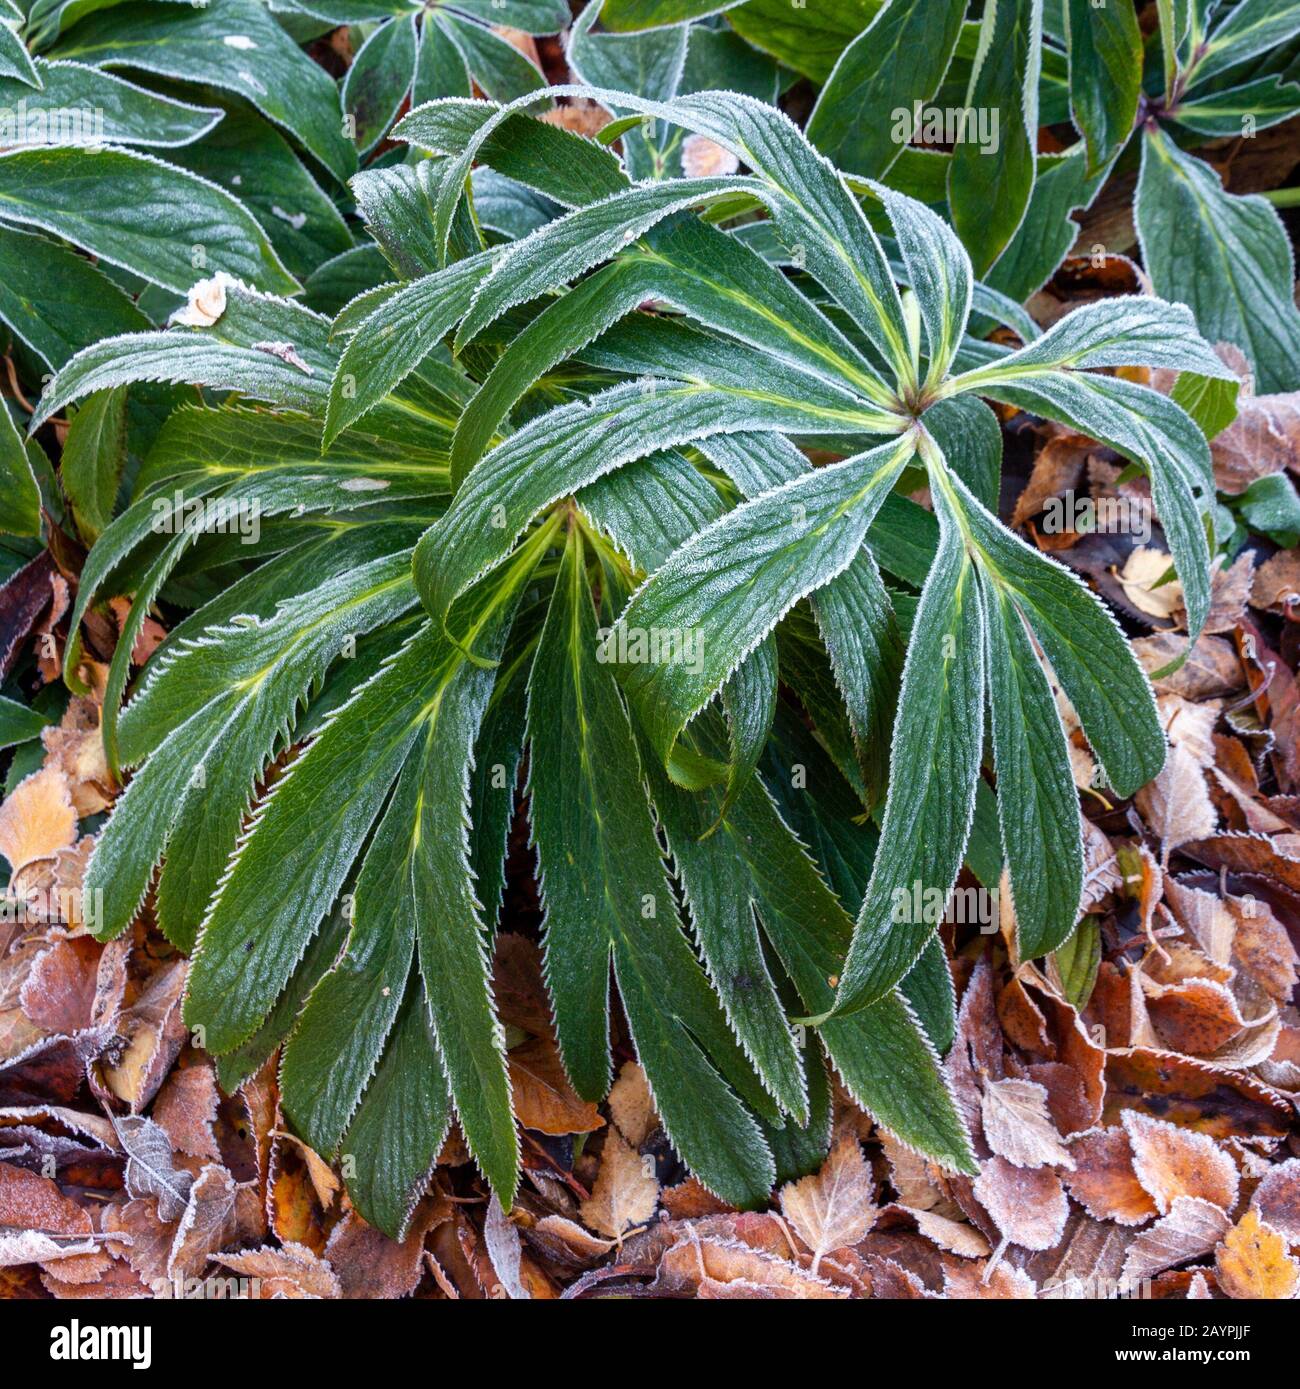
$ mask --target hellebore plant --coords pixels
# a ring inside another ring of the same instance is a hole
[[[34,424],[79,396],[135,380],[185,380],[269,404],[184,406],[163,424],[127,510],[107,527],[88,558],[73,620],[110,593],[134,592],[133,621],[178,573],[209,597],[171,635],[119,717],[133,631],[118,646],[104,718],[114,763],[136,770],[96,843],[85,887],[104,893],[103,936],[126,928],[152,888],[159,927],[194,958],[185,1012],[232,1085],[281,1044],[285,1114],[321,1154],[348,1155],[349,1190],[367,1220],[400,1230],[456,1115],[477,1164],[507,1207],[520,1173],[505,1040],[491,992],[491,947],[521,769],[544,912],[545,969],[561,1058],[578,1094],[598,1101],[610,1085],[611,979],[671,1142],[704,1183],[736,1204],[762,1202],[775,1180],[815,1166],[828,1134],[828,1061],[860,1104],[904,1142],[951,1168],[974,1171],[968,1136],[937,1059],[953,1038],[953,996],[932,913],[899,910],[928,893],[946,899],[965,860],[1007,868],[1020,958],[1053,952],[1075,929],[1083,875],[1079,809],[1054,684],[1067,696],[1115,792],[1128,796],[1161,768],[1166,746],[1149,686],[1114,620],[1080,581],[996,520],[1002,433],[988,400],[1061,422],[1111,447],[1148,476],[1196,638],[1209,607],[1210,452],[1198,425],[1168,397],[1105,369],[1138,366],[1227,378],[1184,306],[1130,296],[1082,306],[1041,335],[1020,308],[975,282],[963,245],[934,211],[875,182],[842,176],[775,107],[722,91],[660,103],[617,92],[561,87],[624,113],[597,144],[528,115],[537,93],[509,105],[453,98],[419,106],[395,128],[417,158],[355,179],[368,224],[401,280],[361,293],[334,320],[229,281],[210,325],[117,336],[75,355],[48,386]],[[633,183],[609,143],[647,121],[664,122],[731,152],[741,173]],[[550,220],[515,241],[486,243],[467,186],[476,163],[558,205]],[[168,523],[194,497],[257,510],[257,545]],[[1001,320],[1025,343],[1015,352],[981,339]]]

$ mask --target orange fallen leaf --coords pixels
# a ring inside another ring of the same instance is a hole
[[[1216,1270],[1219,1288],[1231,1298],[1287,1300],[1295,1297],[1300,1285],[1300,1263],[1289,1255],[1286,1242],[1276,1230],[1261,1221],[1257,1211],[1249,1208],[1236,1226],[1226,1234],[1216,1250]]]
[[[1206,1200],[1226,1211],[1232,1208],[1237,1199],[1239,1180],[1237,1169],[1231,1158],[1208,1136],[1142,1114],[1134,1110],[1125,1110],[1121,1118],[1132,1146],[1134,1171],[1142,1185],[1152,1197],[1160,1214],[1168,1213],[1175,1198],[1186,1196]]]

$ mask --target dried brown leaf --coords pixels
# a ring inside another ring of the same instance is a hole
[[[653,1215],[658,1202],[659,1186],[652,1159],[643,1157],[626,1142],[618,1129],[611,1128],[606,1132],[599,1171],[590,1197],[581,1203],[580,1214],[587,1227],[617,1240],[629,1229],[648,1221]]]
[[[1134,1172],[1142,1185],[1152,1197],[1159,1212],[1165,1215],[1179,1196],[1201,1198],[1228,1212],[1235,1204],[1240,1183],[1237,1168],[1230,1157],[1208,1136],[1145,1115],[1133,1110],[1124,1110],[1122,1121],[1132,1147]]]
[[[875,1186],[874,1177],[855,1136],[845,1133],[836,1142],[819,1172],[787,1184],[780,1190],[780,1204],[786,1218],[812,1253],[812,1271],[816,1273],[823,1257],[834,1250],[855,1244],[869,1232],[879,1213],[874,1201]]]

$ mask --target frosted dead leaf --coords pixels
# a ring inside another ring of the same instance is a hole
[[[1216,700],[1194,702],[1174,693],[1165,693],[1158,696],[1157,703],[1160,719],[1171,744],[1184,747],[1202,769],[1214,765],[1216,753],[1213,734],[1223,703]]]
[[[1175,577],[1164,583],[1160,582],[1170,571],[1172,560],[1168,554],[1148,547],[1138,547],[1130,553],[1118,578],[1128,600],[1138,610],[1158,619],[1169,620],[1182,611],[1184,603],[1181,583]]]
[[[644,1072],[637,1063],[630,1061],[623,1065],[609,1095],[608,1103],[613,1121],[631,1147],[639,1147],[660,1123]]]
[[[180,1005],[187,972],[186,962],[178,960],[158,971],[137,1000],[116,1019],[116,1028],[129,1042],[116,1064],[104,1066],[104,1077],[109,1089],[138,1113],[154,1097],[180,1051],[186,1036]]]
[[[1021,1078],[986,1081],[982,1101],[982,1120],[986,1139],[993,1151],[1017,1167],[1030,1168],[1053,1166],[1073,1168],[1073,1161],[1052,1122],[1048,1109],[1048,1091],[1041,1085]]]
[[[558,1240],[577,1258],[582,1261],[594,1260],[609,1252],[615,1245],[615,1241],[594,1236],[575,1222],[558,1215],[547,1215],[537,1222],[535,1231]]]
[[[855,1136],[847,1133],[838,1139],[819,1172],[788,1184],[781,1189],[780,1202],[784,1215],[813,1254],[812,1271],[818,1273],[822,1258],[831,1251],[855,1244],[867,1234],[877,1218],[878,1210],[874,1203],[874,1177]]]
[[[159,1204],[159,1215],[165,1222],[179,1219],[185,1208],[193,1178],[191,1173],[175,1168],[171,1145],[165,1131],[150,1119],[135,1114],[114,1120],[119,1141],[128,1158],[125,1171],[125,1182],[128,1193],[136,1197],[155,1197]]]
[[[1132,1147],[1134,1172],[1163,1215],[1181,1195],[1207,1201],[1226,1211],[1232,1208],[1237,1199],[1239,1180],[1237,1169],[1231,1158],[1208,1136],[1143,1114],[1127,1108],[1121,1117]]]
[[[8,862],[15,880],[24,867],[36,861],[52,857],[60,850],[70,846],[76,838],[77,819],[66,776],[57,767],[46,767],[24,778],[0,807],[0,853]]]
[[[1080,815],[1084,850],[1084,875],[1080,907],[1080,915],[1088,912],[1112,892],[1123,886],[1123,878],[1118,865],[1118,858],[1108,836],[1090,820]]]
[[[220,319],[227,307],[227,289],[237,283],[227,272],[219,272],[211,277],[199,281],[188,290],[186,306],[172,314],[168,323],[188,327],[210,327]]]
[[[964,1258],[979,1258],[990,1254],[989,1246],[983,1235],[972,1225],[925,1210],[908,1210],[916,1222],[918,1232],[942,1249]]]
[[[1258,1212],[1252,1208],[1246,1211],[1237,1225],[1226,1234],[1216,1250],[1216,1274],[1219,1288],[1230,1297],[1244,1299],[1289,1300],[1295,1297],[1300,1285],[1300,1263],[1288,1253],[1286,1241],[1279,1232],[1260,1220]]]
[[[617,1129],[611,1128],[607,1133],[601,1156],[600,1168],[590,1197],[581,1204],[580,1213],[583,1220],[591,1229],[615,1239],[619,1238],[629,1229],[650,1220],[658,1203],[659,1186],[651,1160],[644,1160],[624,1139]]]
[[[1125,1130],[1117,1125],[1085,1134],[1070,1146],[1076,1169],[1065,1176],[1064,1182],[1071,1195],[1095,1218],[1127,1226],[1143,1224],[1157,1214],[1155,1201],[1139,1181],[1133,1167],[1132,1151]]]
[[[1279,551],[1264,562],[1254,574],[1250,599],[1252,605],[1259,608],[1280,611],[1300,600],[1300,550],[1289,549]]]
[[[329,1163],[295,1135],[284,1130],[274,1130],[273,1137],[292,1143],[303,1159],[316,1198],[323,1209],[329,1210],[340,1187],[340,1180]]]
[[[1214,833],[1218,820],[1202,770],[1186,747],[1175,745],[1169,749],[1164,767],[1154,780],[1136,794],[1136,804],[1148,826],[1161,839],[1163,860],[1167,862],[1169,854],[1184,843],[1208,837]]]
[[[168,1261],[168,1276],[172,1278],[196,1276],[202,1271],[212,1253],[234,1236],[236,1228],[235,1215],[236,1184],[229,1171],[219,1164],[209,1164],[203,1167],[191,1186],[186,1204],[178,1225]]]
[[[1177,660],[1185,659],[1185,663],[1173,672],[1160,676],[1152,682],[1159,692],[1175,692],[1192,699],[1227,696],[1244,685],[1241,662],[1233,645],[1222,637],[1202,635],[1188,655],[1185,638],[1170,632],[1160,632],[1147,637],[1133,639],[1131,645],[1140,663],[1149,676]]]
[[[201,1062],[171,1072],[158,1094],[152,1110],[152,1117],[167,1133],[174,1148],[199,1158],[216,1159],[220,1156],[213,1127],[218,1111],[219,1095],[213,1069],[209,1063]]]
[[[665,1252],[660,1262],[654,1288],[658,1291],[694,1290],[702,1298],[777,1298],[804,1300],[840,1299],[848,1296],[847,1292],[792,1264],[737,1242],[700,1238],[693,1234]]]
[[[687,137],[682,147],[682,168],[687,177],[711,177],[735,174],[739,166],[736,155],[705,136],[694,134]]]
[[[53,1180],[8,1164],[0,1163],[0,1268],[23,1262],[39,1262],[63,1281],[81,1283],[98,1277],[108,1265],[108,1258],[99,1247],[89,1214],[61,1191]]]
[[[495,1193],[492,1194],[484,1226],[484,1236],[489,1258],[503,1288],[511,1300],[527,1300],[530,1296],[520,1279],[522,1248],[518,1230],[505,1214]]]
[[[1053,1247],[1060,1239],[1069,1211],[1069,1205],[1059,1178],[1047,1169],[1018,1168],[999,1156],[994,1156],[982,1165],[980,1176],[974,1181],[974,1194],[987,1211],[1004,1240],[1030,1250],[1043,1250]]]
[[[1217,1205],[1197,1197],[1177,1196],[1165,1216],[1134,1239],[1127,1252],[1123,1269],[1125,1281],[1135,1284],[1177,1264],[1209,1253],[1230,1227],[1229,1219]]]
[[[1037,1286],[1028,1275],[1004,1262],[997,1265],[990,1271],[984,1262],[964,1264],[948,1259],[944,1264],[944,1297],[956,1300],[1034,1300],[1037,1296]]]
[[[1254,572],[1254,556],[1250,550],[1244,550],[1232,564],[1228,566],[1219,556],[1212,573],[1211,603],[1203,631],[1210,634],[1232,632],[1242,620],[1251,591]]]
[[[66,778],[74,808],[79,819],[107,810],[115,798],[117,785],[108,769],[104,749],[99,706],[90,698],[76,697],[71,700],[58,725],[43,729],[41,737],[46,751],[45,765],[59,768]]]
[[[1284,1236],[1290,1243],[1300,1245],[1300,1159],[1292,1159],[1271,1167],[1261,1180],[1251,1199],[1251,1206],[1260,1213],[1262,1219]]]
[[[259,1249],[214,1255],[214,1261],[242,1276],[259,1280],[259,1290],[262,1300],[280,1296],[294,1299],[313,1298],[335,1299],[341,1297],[341,1287],[337,1276],[328,1262],[321,1259],[308,1247],[289,1241],[281,1248],[265,1246]]]
[[[889,1164],[891,1184],[898,1195],[899,1202],[914,1213],[933,1209],[945,1199],[931,1174],[931,1166],[926,1159],[896,1139],[886,1131],[881,1130],[878,1136]]]

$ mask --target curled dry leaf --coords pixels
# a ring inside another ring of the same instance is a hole
[[[1176,578],[1167,578],[1171,571],[1172,561],[1169,554],[1147,547],[1138,547],[1130,553],[1119,576],[1119,582],[1128,601],[1139,611],[1162,621],[1171,620],[1182,613],[1184,605],[1182,586]]]
[[[166,1132],[149,1118],[137,1114],[114,1120],[119,1143],[127,1155],[125,1181],[128,1192],[134,1197],[152,1197],[157,1200],[160,1218],[166,1222],[178,1220],[185,1209],[193,1174],[175,1166],[172,1147]]]
[[[117,791],[117,785],[108,769],[104,749],[99,706],[93,699],[79,696],[71,700],[59,724],[42,730],[46,767],[57,767],[64,775],[77,817],[82,818],[102,812],[111,805]]]
[[[225,312],[227,301],[227,289],[238,283],[225,272],[218,272],[215,276],[196,282],[188,291],[186,305],[172,314],[169,323],[182,326],[204,328],[212,326]]]
[[[104,1069],[105,1080],[111,1092],[139,1113],[153,1098],[184,1043],[187,1033],[181,1014],[181,1001],[188,969],[186,962],[178,960],[160,969],[134,1004],[121,1013],[116,1023],[117,1031],[130,1040],[117,1063]]]
[[[1158,1213],[1154,1199],[1138,1179],[1133,1166],[1132,1151],[1126,1130],[1117,1125],[1085,1134],[1070,1145],[1075,1167],[1062,1178],[1071,1195],[1096,1219],[1112,1221],[1128,1227],[1143,1224]]]
[[[1232,1160],[1210,1137],[1127,1109],[1121,1118],[1132,1148],[1134,1172],[1162,1215],[1167,1213],[1176,1199],[1183,1196],[1205,1200],[1229,1212],[1236,1203],[1240,1177]]]
[[[694,1291],[702,1298],[762,1296],[798,1300],[830,1300],[849,1296],[846,1291],[793,1264],[735,1241],[700,1237],[688,1228],[686,1237],[665,1252],[659,1264],[654,1290],[660,1292]]]
[[[521,1282],[520,1275],[522,1250],[519,1232],[503,1210],[495,1192],[490,1199],[484,1226],[484,1238],[489,1259],[500,1281],[499,1286],[511,1300],[528,1300],[530,1295]]]
[[[340,1187],[340,1180],[331,1165],[299,1138],[286,1130],[277,1130],[274,1135],[277,1140],[291,1143],[302,1159],[305,1170],[316,1199],[322,1209],[327,1210],[331,1207]]]
[[[337,1300],[342,1294],[340,1282],[331,1265],[305,1246],[290,1242],[279,1248],[268,1246],[253,1250],[216,1254],[213,1261],[240,1275],[256,1281],[256,1295],[263,1300],[280,1296],[292,1299],[317,1298]]]

